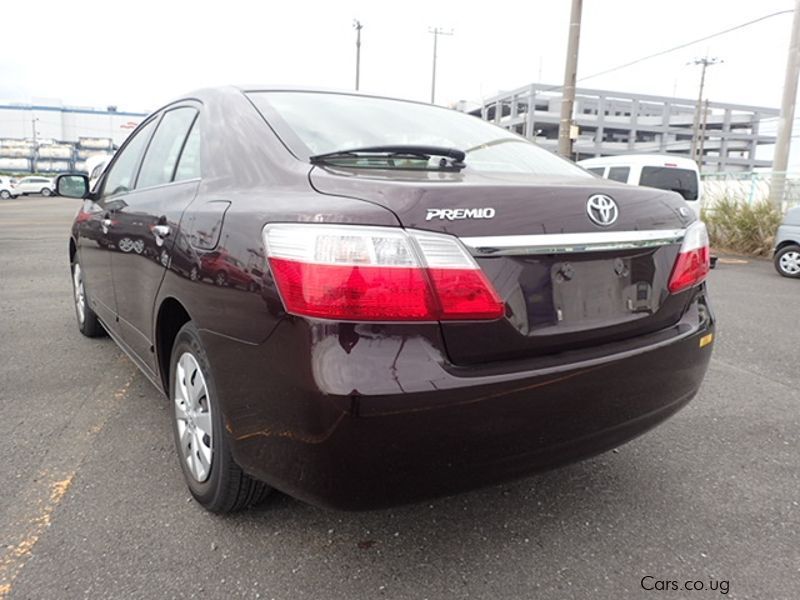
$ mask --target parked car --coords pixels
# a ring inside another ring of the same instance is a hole
[[[0,177],[0,198],[4,200],[10,199],[20,195],[16,188],[16,180],[8,177]]]
[[[311,503],[351,510],[385,506],[495,483],[581,459],[614,448],[667,419],[696,395],[710,359],[715,324],[704,281],[709,270],[707,231],[677,193],[604,181],[512,133],[463,113],[420,103],[364,95],[259,87],[200,90],[155,112],[133,131],[92,192],[84,175],[61,175],[57,182],[59,193],[85,198],[68,243],[79,331],[90,338],[107,332],[168,398],[179,464],[193,497],[210,511],[226,512],[257,503],[272,487]],[[109,236],[131,214],[168,259],[154,260],[145,252],[123,252],[95,237]],[[239,270],[263,256],[260,286],[244,286],[228,277],[211,281],[192,276],[192,266],[226,263],[233,258]],[[175,251],[193,258],[172,261]]]
[[[786,277],[800,278],[800,206],[788,211],[776,235],[774,254],[774,265],[779,274]]]
[[[696,162],[688,158],[671,155],[645,154],[606,156],[579,161],[578,164],[588,170],[604,178],[632,185],[640,185],[675,191],[681,195],[699,219],[702,205],[702,189],[699,170]]]
[[[201,278],[207,277],[217,285],[222,286],[241,286],[247,288],[253,286],[253,279],[239,259],[229,254],[225,249],[213,251],[204,254],[201,259]]]
[[[16,185],[17,192],[22,195],[39,194],[43,196],[50,196],[54,191],[54,184],[52,179],[38,176],[30,176],[21,178]]]

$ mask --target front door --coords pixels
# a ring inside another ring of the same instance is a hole
[[[154,353],[153,314],[156,295],[170,261],[175,240],[178,236],[182,214],[195,197],[200,179],[180,166],[189,160],[189,155],[199,151],[199,123],[195,123],[198,113],[196,107],[183,105],[164,111],[143,158],[134,189],[125,196],[125,203],[115,211],[115,218],[120,224],[119,251],[112,254],[111,263],[121,339],[149,370],[155,372],[157,367]]]
[[[84,281],[91,306],[109,330],[115,333],[117,310],[111,270],[111,255],[118,251],[120,225],[116,217],[117,208],[125,202],[125,198],[133,184],[134,177],[144,149],[155,126],[155,121],[151,120],[134,132],[117,154],[102,185],[102,190],[98,196],[85,201],[84,206],[78,216],[78,246]]]
[[[96,313],[107,329],[115,327],[116,309],[110,268],[111,264],[110,256],[112,247],[108,234],[111,223],[109,211],[101,201],[86,199],[76,219],[78,252],[84,284],[91,309]]]

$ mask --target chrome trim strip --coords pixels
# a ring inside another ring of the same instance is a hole
[[[685,228],[672,230],[610,231],[579,233],[472,237],[459,238],[475,256],[524,255],[532,255],[620,250],[658,247],[682,242],[686,232]]]

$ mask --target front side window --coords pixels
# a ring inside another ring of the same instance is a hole
[[[171,110],[165,113],[147,149],[136,185],[137,189],[163,184],[172,181],[176,164],[190,128],[197,114],[197,110],[190,107],[184,107]]]
[[[694,170],[669,167],[651,167],[643,167],[640,179],[640,185],[679,192],[685,200],[697,200],[699,187],[697,174]]]
[[[605,167],[588,167],[587,170],[592,173],[593,173],[602,177],[604,173],[605,169]]]
[[[630,172],[630,167],[610,167],[607,178],[610,180],[627,183]]]
[[[140,156],[155,126],[157,119],[151,119],[144,127],[134,134],[134,136],[118,154],[106,177],[103,190],[103,197],[107,198],[130,191],[132,189]]]
[[[313,155],[376,146],[436,146],[460,150],[466,153],[465,170],[488,172],[502,172],[591,177],[584,170],[516,135],[471,115],[435,106],[407,101],[328,93],[274,91],[270,92],[251,92],[247,95],[264,116],[276,112],[301,143],[301,147],[291,147],[297,143],[288,137],[283,140],[297,155]],[[406,159],[395,164],[382,158],[381,168],[411,168]],[[346,166],[360,167],[370,160],[360,157]]]

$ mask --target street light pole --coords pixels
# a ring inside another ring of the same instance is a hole
[[[798,76],[800,72],[800,0],[795,0],[795,6],[790,44],[787,59],[782,101],[778,124],[778,132],[773,163],[773,169],[770,190],[770,202],[775,206],[780,208],[783,200],[794,118],[796,97],[798,86]]]
[[[353,25],[357,33],[356,42],[356,65],[355,86],[355,90],[358,91],[360,86],[360,59],[361,37],[361,31],[363,26],[359,20],[355,19],[354,18]]]
[[[430,103],[434,105],[435,101],[436,73],[437,65],[438,35],[446,35],[450,36],[453,35],[453,30],[444,30],[438,27],[428,29],[429,33],[432,33],[434,37],[433,48],[432,80],[431,87],[431,98]]]
[[[707,56],[687,63],[690,64],[701,65],[701,74],[698,97],[694,115],[692,131],[692,138],[690,154],[692,159],[698,162],[698,166],[702,167],[702,156],[698,157],[697,153],[700,130],[701,112],[703,105],[703,96],[705,81],[706,70],[708,66],[715,65],[724,61],[715,57],[711,58]]]
[[[578,57],[582,8],[582,0],[572,0],[570,23],[564,80],[559,127],[558,148],[558,153],[565,158],[570,158],[572,145],[571,133],[572,125],[572,116],[575,97],[576,77]]]

